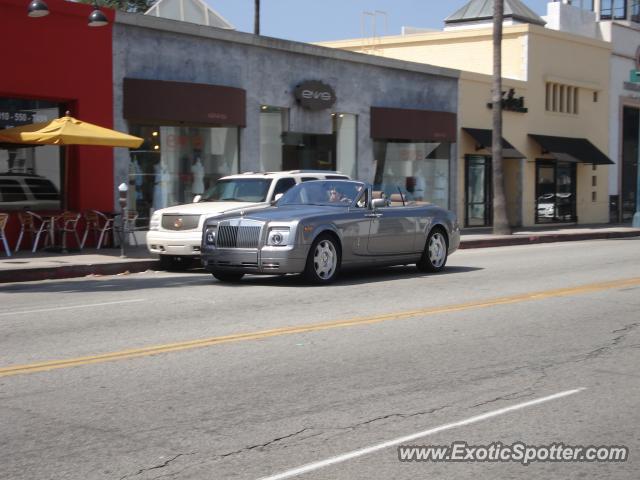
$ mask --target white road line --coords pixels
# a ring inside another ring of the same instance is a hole
[[[0,317],[15,315],[47,312],[85,308],[97,307],[140,302],[145,301],[145,299],[133,299],[129,300],[125,300],[119,301],[90,304],[69,306],[58,307],[39,309],[18,311],[6,312],[0,313]]]
[[[530,407],[578,393],[585,390],[585,387],[561,392],[545,397],[514,405],[475,416],[456,422],[443,425],[430,429],[361,449],[353,451],[324,460],[312,463],[274,475],[266,477],[263,477],[259,480],[281,480],[297,476],[332,465],[343,462],[381,450],[390,447],[399,445],[413,441],[417,439],[444,431],[468,425],[479,422],[508,413]]]

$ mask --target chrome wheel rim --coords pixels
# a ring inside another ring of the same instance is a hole
[[[326,280],[332,277],[336,270],[338,258],[336,250],[333,244],[328,240],[321,240],[316,246],[314,253],[314,259],[313,257],[315,271],[319,278]]]
[[[444,263],[446,258],[446,242],[443,235],[439,232],[435,232],[432,236],[429,242],[428,251],[429,255],[429,259],[432,265],[437,268],[441,267]]]

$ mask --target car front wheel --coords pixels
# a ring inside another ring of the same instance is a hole
[[[222,282],[231,283],[239,282],[243,278],[244,274],[243,273],[227,272],[211,272],[214,278]]]
[[[314,242],[309,252],[304,273],[305,278],[310,282],[316,284],[329,284],[336,278],[339,270],[341,261],[340,256],[340,248],[338,243],[333,236],[326,234],[321,234]]]
[[[443,229],[439,227],[436,227],[429,233],[422,256],[416,265],[419,271],[424,272],[438,272],[443,270],[446,264],[448,253],[448,243],[446,235]]]

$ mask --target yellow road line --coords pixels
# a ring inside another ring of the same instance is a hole
[[[134,358],[205,347],[221,344],[263,339],[271,337],[319,331],[385,322],[446,313],[518,303],[527,301],[569,296],[640,285],[640,278],[628,279],[590,284],[576,287],[528,293],[461,304],[420,309],[319,323],[287,327],[201,339],[120,351],[91,356],[21,365],[0,368],[0,377],[4,377],[106,362]]]

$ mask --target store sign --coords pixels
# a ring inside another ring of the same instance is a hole
[[[624,89],[637,92],[640,91],[640,46],[636,49],[635,62],[635,69],[631,70],[629,76],[629,80],[624,82]]]
[[[29,111],[0,111],[0,128],[8,128],[30,124],[44,122],[51,120],[45,115]]]
[[[296,99],[302,107],[312,110],[321,110],[329,108],[336,102],[336,96],[332,87],[320,81],[313,80],[309,81],[306,81],[298,85],[294,91],[294,95]]]
[[[502,110],[520,113],[527,113],[529,109],[524,106],[524,100],[525,100],[523,96],[519,97],[515,97],[515,89],[511,88],[508,92],[502,92],[502,97],[501,102],[502,106]],[[492,109],[494,104],[491,102],[487,104],[487,108]]]

